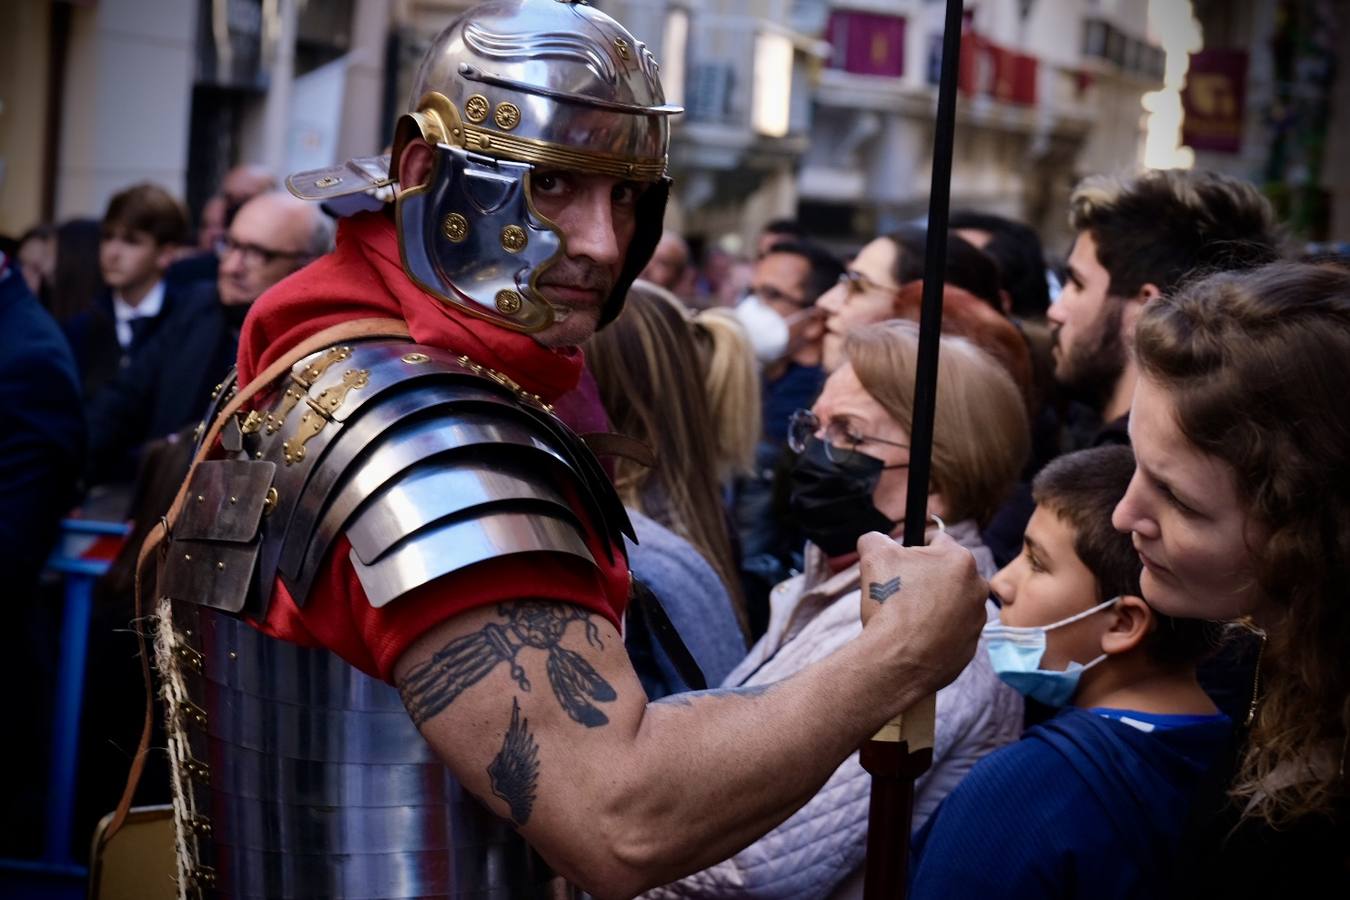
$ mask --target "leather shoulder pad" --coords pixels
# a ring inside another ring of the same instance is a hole
[[[551,409],[508,379],[447,350],[383,339],[327,349],[298,363],[286,377],[223,428],[216,454],[219,458],[271,463],[275,472],[259,527],[259,547],[248,611],[264,615],[278,574],[297,603],[305,604],[333,541],[345,533],[352,547],[351,560],[372,605],[379,607],[434,579],[493,557],[542,550],[567,553],[593,563],[583,518],[602,531],[610,554],[633,529],[608,477],[586,445],[553,415]]]

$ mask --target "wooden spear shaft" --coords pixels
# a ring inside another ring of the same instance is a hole
[[[960,45],[963,8],[962,0],[946,0],[932,173],[910,451],[910,463],[904,537],[905,546],[923,546],[926,525],[941,324]],[[864,895],[864,900],[903,900],[907,891],[909,845],[915,781],[931,764],[934,732],[935,696],[926,697],[888,724],[861,749],[861,764],[872,775]]]

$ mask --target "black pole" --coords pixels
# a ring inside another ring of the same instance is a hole
[[[946,5],[933,158],[912,427],[910,438],[910,463],[904,537],[904,546],[922,546],[925,537],[941,327],[959,60],[963,0],[946,0]],[[909,843],[915,779],[931,765],[931,748],[911,750],[906,742],[869,740],[860,751],[862,765],[872,776],[864,892],[864,900],[903,900],[907,892]]]
[[[927,499],[931,467],[931,452],[934,420],[950,200],[950,185],[953,153],[962,10],[962,0],[947,0],[934,145],[928,221],[912,428],[910,438],[910,462],[904,538],[904,546],[923,546],[927,517]]]

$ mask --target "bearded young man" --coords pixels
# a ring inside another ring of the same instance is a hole
[[[397,180],[396,208],[343,221],[335,251],[262,296],[247,318],[240,346],[237,382],[222,392],[198,462],[168,519],[160,580],[159,658],[166,666],[183,884],[234,896],[560,896],[551,869],[597,897],[625,897],[725,858],[782,820],[816,791],[841,760],[889,718],[957,675],[975,648],[987,590],[967,553],[946,540],[911,552],[878,535],[863,536],[863,581],[902,579],[903,587],[849,646],[785,682],[752,691],[692,693],[649,705],[619,636],[632,587],[621,536],[632,531],[613,489],[586,447],[547,406],[577,383],[583,360],[575,346],[619,313],[626,290],[656,246],[667,193],[668,115],[651,53],[618,23],[584,4],[546,0],[496,0],[471,9],[439,36],[422,64],[388,164],[371,159],[291,178],[292,191],[315,201]],[[962,585],[937,597],[926,584]]]
[[[1135,323],[1146,302],[1175,290],[1186,279],[1218,270],[1255,268],[1278,258],[1277,222],[1269,202],[1249,183],[1205,170],[1151,171],[1129,179],[1104,176],[1087,177],[1075,189],[1070,200],[1070,225],[1077,234],[1067,262],[1067,276],[1063,290],[1048,312],[1054,336],[1055,379],[1094,414],[1086,427],[1077,427],[1076,445],[1128,444],[1126,426],[1137,373],[1130,351]]]

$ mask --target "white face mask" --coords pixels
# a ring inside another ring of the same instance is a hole
[[[762,365],[767,365],[781,358],[787,352],[789,341],[789,326],[787,321],[770,306],[754,294],[749,294],[735,307],[735,314],[746,332],[757,358]]]
[[[749,337],[758,360],[765,366],[796,350],[790,344],[790,329],[800,322],[816,314],[815,306],[807,306],[786,317],[782,316],[754,294],[750,294],[737,306],[735,313]]]

